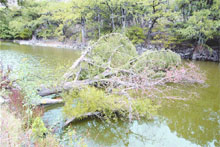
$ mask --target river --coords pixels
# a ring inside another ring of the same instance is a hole
[[[157,147],[165,146],[169,147],[204,146],[220,146],[220,63],[191,61],[200,67],[201,71],[205,73],[207,80],[206,78],[205,86],[197,85],[189,86],[191,85],[180,86],[181,90],[191,91],[197,94],[189,96],[188,100],[163,100],[157,116],[152,120],[141,120],[130,123],[119,121],[117,123],[109,124],[99,120],[86,120],[75,123],[68,129],[75,131],[78,137],[83,139],[75,139],[74,144],[79,144],[84,143],[91,147],[104,146],[127,146],[148,147],[152,146]],[[33,82],[37,82],[37,78],[38,78],[44,81],[51,81],[60,77],[64,73],[66,68],[71,65],[71,63],[78,58],[81,52],[68,49],[29,46],[21,45],[5,42],[1,42],[0,47],[0,61],[5,65],[10,65],[13,70],[19,69],[25,72],[29,72],[37,77]],[[49,126],[63,120],[62,106],[58,106],[48,108],[43,117],[44,122]],[[69,136],[63,130],[59,130],[62,142],[66,143],[65,136]],[[42,83],[36,83],[37,86]]]

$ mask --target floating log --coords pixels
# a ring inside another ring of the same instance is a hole
[[[49,105],[56,104],[60,104],[64,103],[63,99],[52,99],[46,98],[48,99],[41,99],[41,100],[38,105]]]
[[[62,92],[63,91],[59,89],[61,88],[56,88],[50,89],[46,88],[41,90],[37,93],[42,97],[50,95],[55,94],[57,94]]]

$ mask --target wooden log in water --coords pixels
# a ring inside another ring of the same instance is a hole
[[[62,92],[62,90],[58,90],[58,88],[54,88],[50,89],[46,88],[41,90],[37,93],[42,97],[50,95],[55,94],[57,94]]]
[[[38,105],[49,105],[56,104],[60,104],[64,103],[64,100],[62,99],[50,99],[46,98],[48,99],[41,99],[41,100]]]

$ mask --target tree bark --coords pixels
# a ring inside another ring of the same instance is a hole
[[[125,9],[123,8],[121,8],[122,18],[122,27],[123,31],[125,31],[126,25],[126,18]]]
[[[63,128],[67,127],[68,125],[77,120],[80,118],[84,118],[89,117],[97,116],[101,114],[100,112],[91,112],[87,113],[83,115],[82,115],[79,117],[73,117],[69,119],[64,123]]]
[[[157,17],[153,19],[148,31],[147,36],[148,43],[150,41],[151,37],[152,30],[154,26],[157,21],[158,17]]]
[[[99,13],[98,15],[98,24],[99,22],[98,27],[98,35],[100,39],[101,33],[101,17]]]
[[[82,39],[82,43],[84,46],[86,41],[85,40],[86,35],[85,22],[85,18],[83,17],[81,17],[81,27]]]
[[[65,73],[63,77],[64,79],[64,81],[66,81],[73,76],[74,72],[72,71],[77,68],[84,59],[86,55],[90,52],[91,48],[92,47],[88,47],[86,51],[83,53],[82,54],[80,58],[78,58],[70,68],[68,72]]]
[[[115,31],[115,27],[114,18],[114,13],[112,12],[111,16],[112,26],[112,30]]]

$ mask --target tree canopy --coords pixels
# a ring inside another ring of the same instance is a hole
[[[40,1],[26,0],[19,4],[20,6],[16,8],[14,7],[1,8],[1,18],[0,22],[1,26],[0,35],[0,39],[31,39],[33,35],[38,38],[51,39],[57,39],[61,41],[69,40],[81,42],[85,44],[89,40],[95,40],[108,33],[115,32],[125,33],[132,42],[136,44],[145,44],[150,42],[162,44],[165,47],[177,42],[186,41],[192,41],[196,42],[196,46],[204,46],[208,40],[211,40],[219,37],[220,21],[220,2],[217,0],[204,0],[200,1],[188,0],[91,0],[83,1],[71,0],[66,2],[48,1]],[[7,5],[7,2],[3,0],[1,3]]]

